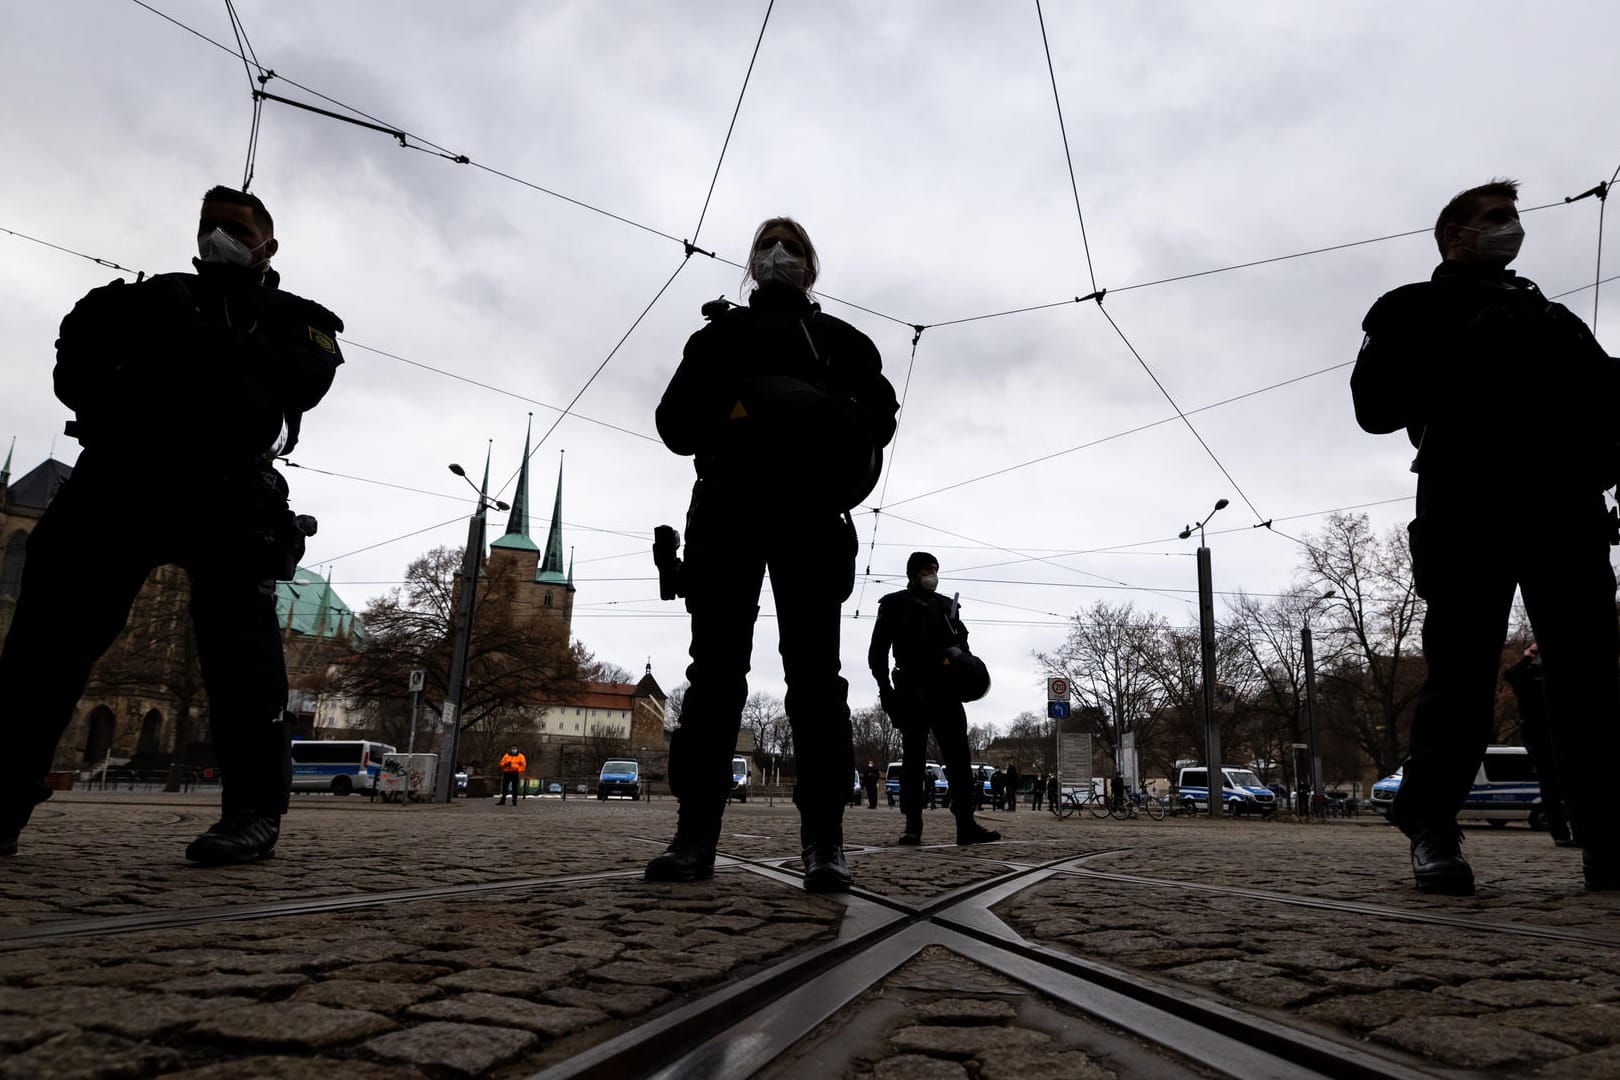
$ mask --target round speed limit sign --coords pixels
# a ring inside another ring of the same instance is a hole
[[[1067,701],[1070,697],[1070,688],[1068,680],[1064,677],[1057,676],[1048,678],[1048,701]]]

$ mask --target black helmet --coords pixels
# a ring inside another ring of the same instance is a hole
[[[979,658],[961,648],[953,647],[946,651],[942,664],[946,685],[953,697],[965,703],[981,699],[989,692],[991,680],[987,667]]]

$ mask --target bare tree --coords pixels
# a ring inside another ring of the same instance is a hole
[[[899,731],[891,723],[879,704],[874,703],[864,708],[852,710],[851,717],[855,758],[858,767],[863,767],[867,761],[872,761],[882,770],[888,762],[898,759],[900,743]]]
[[[998,738],[998,731],[992,723],[969,725],[967,736],[971,759],[982,759],[987,753],[991,744]]]
[[[1406,531],[1396,527],[1381,539],[1373,533],[1367,515],[1334,514],[1319,535],[1308,535],[1305,565],[1313,589],[1333,588],[1336,595],[1324,603],[1323,636],[1337,637],[1344,659],[1324,670],[1324,679],[1337,682],[1338,697],[1348,706],[1336,719],[1344,723],[1381,774],[1391,773],[1404,757],[1405,734],[1409,729],[1409,714],[1422,678],[1421,654],[1413,651],[1414,637],[1421,625],[1425,607],[1415,588]]]
[[[667,731],[672,731],[679,725],[685,697],[690,685],[688,681],[683,681],[670,692],[666,702],[664,718],[664,726]]]
[[[1038,666],[1045,672],[1066,676],[1081,707],[1076,714],[1091,718],[1092,732],[1108,755],[1117,761],[1122,734],[1134,730],[1139,748],[1151,731],[1157,688],[1151,662],[1156,637],[1162,633],[1166,620],[1156,614],[1139,612],[1129,603],[1117,607],[1100,600],[1086,611],[1072,616],[1066,640],[1052,653],[1035,653]]]
[[[742,714],[742,725],[753,734],[756,746],[761,752],[786,756],[791,755],[791,734],[781,700],[762,691],[754,691],[746,700]]]
[[[1024,711],[1010,722],[1006,733],[1008,737],[1021,739],[1038,738],[1051,738],[1055,733],[1055,722],[1050,719],[1032,711]]]

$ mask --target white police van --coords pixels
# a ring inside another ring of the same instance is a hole
[[[749,761],[745,756],[735,755],[732,762],[732,774],[733,786],[728,797],[746,803],[749,794],[750,772]]]
[[[1234,766],[1221,766],[1223,776],[1222,805],[1225,812],[1232,815],[1256,813],[1267,817],[1275,811],[1277,802],[1275,793],[1265,786],[1251,769]],[[1208,811],[1210,796],[1208,771],[1204,766],[1182,768],[1179,775],[1177,799],[1185,809]]]
[[[375,789],[386,757],[397,753],[395,746],[368,740],[326,740],[294,739],[291,744],[292,768],[292,790],[296,792],[329,792],[345,797],[356,790],[369,793]]]
[[[1473,786],[1458,814],[1459,819],[1487,821],[1493,827],[1502,828],[1512,821],[1526,821],[1534,828],[1542,828],[1541,790],[1532,759],[1523,746],[1489,746],[1477,770]],[[1370,808],[1387,816],[1403,778],[1404,767],[1373,785]]]
[[[604,801],[611,795],[625,796],[633,800],[639,800],[641,789],[638,761],[631,759],[610,759],[604,763],[599,774],[597,793],[598,799]]]
[[[899,761],[890,762],[885,772],[884,787],[889,807],[896,807],[900,792],[900,779],[903,763]],[[948,792],[948,781],[945,776],[945,769],[940,763],[930,760],[925,763],[925,779],[928,771],[932,771],[935,777],[936,802],[946,799]]]

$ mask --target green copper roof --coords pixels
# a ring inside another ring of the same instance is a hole
[[[278,624],[296,634],[332,638],[347,636],[358,642],[366,639],[367,635],[360,619],[331,588],[329,581],[313,571],[299,566],[292,581],[277,582],[276,594]]]
[[[536,574],[535,581],[541,583],[565,585],[572,589],[571,576],[564,568],[561,528],[562,500],[562,465],[560,463],[553,515],[549,526],[544,558]]]
[[[491,545],[492,548],[536,552],[540,550],[528,534],[528,516],[527,511],[529,480],[530,430],[526,430],[524,452],[517,485],[511,504],[511,509],[505,534]],[[530,418],[530,428],[532,431],[532,412]]]

